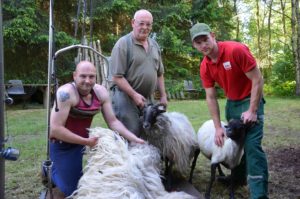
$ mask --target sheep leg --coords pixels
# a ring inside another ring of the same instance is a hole
[[[230,187],[229,185],[230,191],[230,195],[229,193],[230,199],[234,199],[235,198],[234,195],[234,183],[233,170],[231,170]]]
[[[168,158],[165,158],[164,162],[165,160],[165,169],[164,176],[166,177],[167,176],[169,171],[168,172],[169,168],[169,162]]]
[[[173,164],[171,160],[170,162],[168,158],[165,158],[165,179],[166,179],[165,183],[165,187],[167,191],[170,191],[171,189],[172,173],[172,168]]]
[[[194,153],[194,155],[192,164],[189,178],[189,182],[192,183],[192,179],[194,171],[196,164],[196,162],[200,152],[200,149],[196,149]]]
[[[220,164],[218,164],[217,169],[218,167],[219,176],[225,176],[224,172],[223,172]]]
[[[208,199],[210,199],[211,191],[212,186],[214,181],[215,181],[215,177],[216,169],[218,164],[216,163],[212,164],[211,165],[211,176],[209,186],[205,194],[205,198]]]

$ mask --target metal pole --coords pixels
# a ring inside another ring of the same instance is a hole
[[[47,99],[47,159],[43,164],[43,166],[45,166],[47,174],[48,180],[48,190],[50,198],[51,199],[53,199],[52,186],[51,177],[52,161],[51,161],[49,156],[50,152],[49,138],[50,132],[50,123],[51,103],[51,91],[52,79],[53,65],[52,61],[53,51],[53,32],[54,28],[53,21],[53,8],[54,0],[50,0],[49,9],[49,36],[48,41],[49,39],[48,58],[48,70]]]
[[[4,129],[5,131],[4,122],[4,75],[4,66],[3,47],[3,40],[2,21],[2,0],[0,0],[0,87],[1,85],[0,90],[0,150],[1,152],[4,148]],[[4,199],[5,197],[5,159],[0,157],[0,199]]]
[[[48,140],[50,131],[50,121],[51,103],[51,94],[52,76],[52,70],[53,72],[52,65],[53,47],[53,9],[53,4],[52,0],[50,0],[49,11],[49,35],[48,58],[48,68],[47,93],[47,144],[47,156],[49,156],[49,144]],[[46,158],[49,159],[49,157]]]

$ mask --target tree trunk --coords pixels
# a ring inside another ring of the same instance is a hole
[[[265,71],[261,69],[261,64],[260,66],[261,61],[262,57],[261,59],[262,52],[261,45],[261,33],[260,28],[261,30],[260,19],[260,11],[259,0],[256,0],[256,24],[257,40],[257,57],[258,67],[263,71],[261,72]]]
[[[236,24],[237,22],[236,29],[236,40],[239,40],[240,34],[239,36],[240,32],[240,22],[237,9],[237,0],[234,0],[234,11],[236,18]]]
[[[280,1],[280,3],[282,15],[282,21],[283,35],[287,36],[285,35],[287,35],[286,32],[287,32],[286,27],[285,14],[286,16],[285,9],[286,6],[285,1],[284,2],[281,0]],[[286,46],[286,41],[287,37],[285,37],[285,41],[284,42]]]
[[[296,95],[299,96],[300,96],[300,23],[299,4],[299,0],[293,0],[291,1],[292,5],[292,20],[291,18],[292,25],[292,44],[294,60],[296,71]]]
[[[272,73],[271,72],[272,66],[272,39],[271,41],[272,37],[271,24],[272,10],[273,0],[271,0],[269,4],[268,22],[268,58],[267,56],[268,62],[268,74]]]

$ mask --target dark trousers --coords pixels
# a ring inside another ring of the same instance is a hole
[[[142,110],[138,107],[136,106],[134,102],[127,94],[122,91],[116,86],[112,89],[112,104],[114,112],[116,116],[125,126],[127,128],[137,136],[140,137],[143,135],[142,120],[141,116],[142,114]],[[153,101],[152,99],[148,99],[146,103],[152,103]]]
[[[234,169],[235,176],[237,176],[240,178],[246,178],[250,188],[251,199],[263,199],[268,198],[268,167],[266,155],[263,150],[261,144],[263,136],[264,116],[264,104],[265,102],[263,98],[260,102],[259,107],[257,112],[258,122],[247,132],[244,149],[244,155],[241,162],[239,166]],[[227,100],[226,107],[226,118],[229,122],[230,119],[237,119],[241,118],[241,114],[247,110],[248,110],[250,103],[250,98],[246,98],[243,100],[235,101]]]

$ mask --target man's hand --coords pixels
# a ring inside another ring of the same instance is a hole
[[[168,104],[167,100],[167,96],[162,96],[160,99],[160,103],[166,106],[167,106],[167,102]]]
[[[253,123],[257,121],[257,116],[256,112],[253,112],[249,110],[246,110],[248,111],[242,113],[241,115],[241,119],[242,119],[244,124],[251,123]]]
[[[142,108],[146,105],[145,104],[146,99],[140,94],[136,92],[133,97],[133,99],[135,103],[138,107]]]
[[[141,144],[145,144],[145,141],[144,140],[137,137],[133,142],[135,142]]]
[[[98,143],[98,137],[89,137],[91,138],[87,138],[87,144],[85,144],[92,148],[93,147]]]
[[[224,139],[225,133],[223,128],[221,126],[220,128],[216,128],[215,139],[215,144],[220,147],[222,147],[224,143]]]

